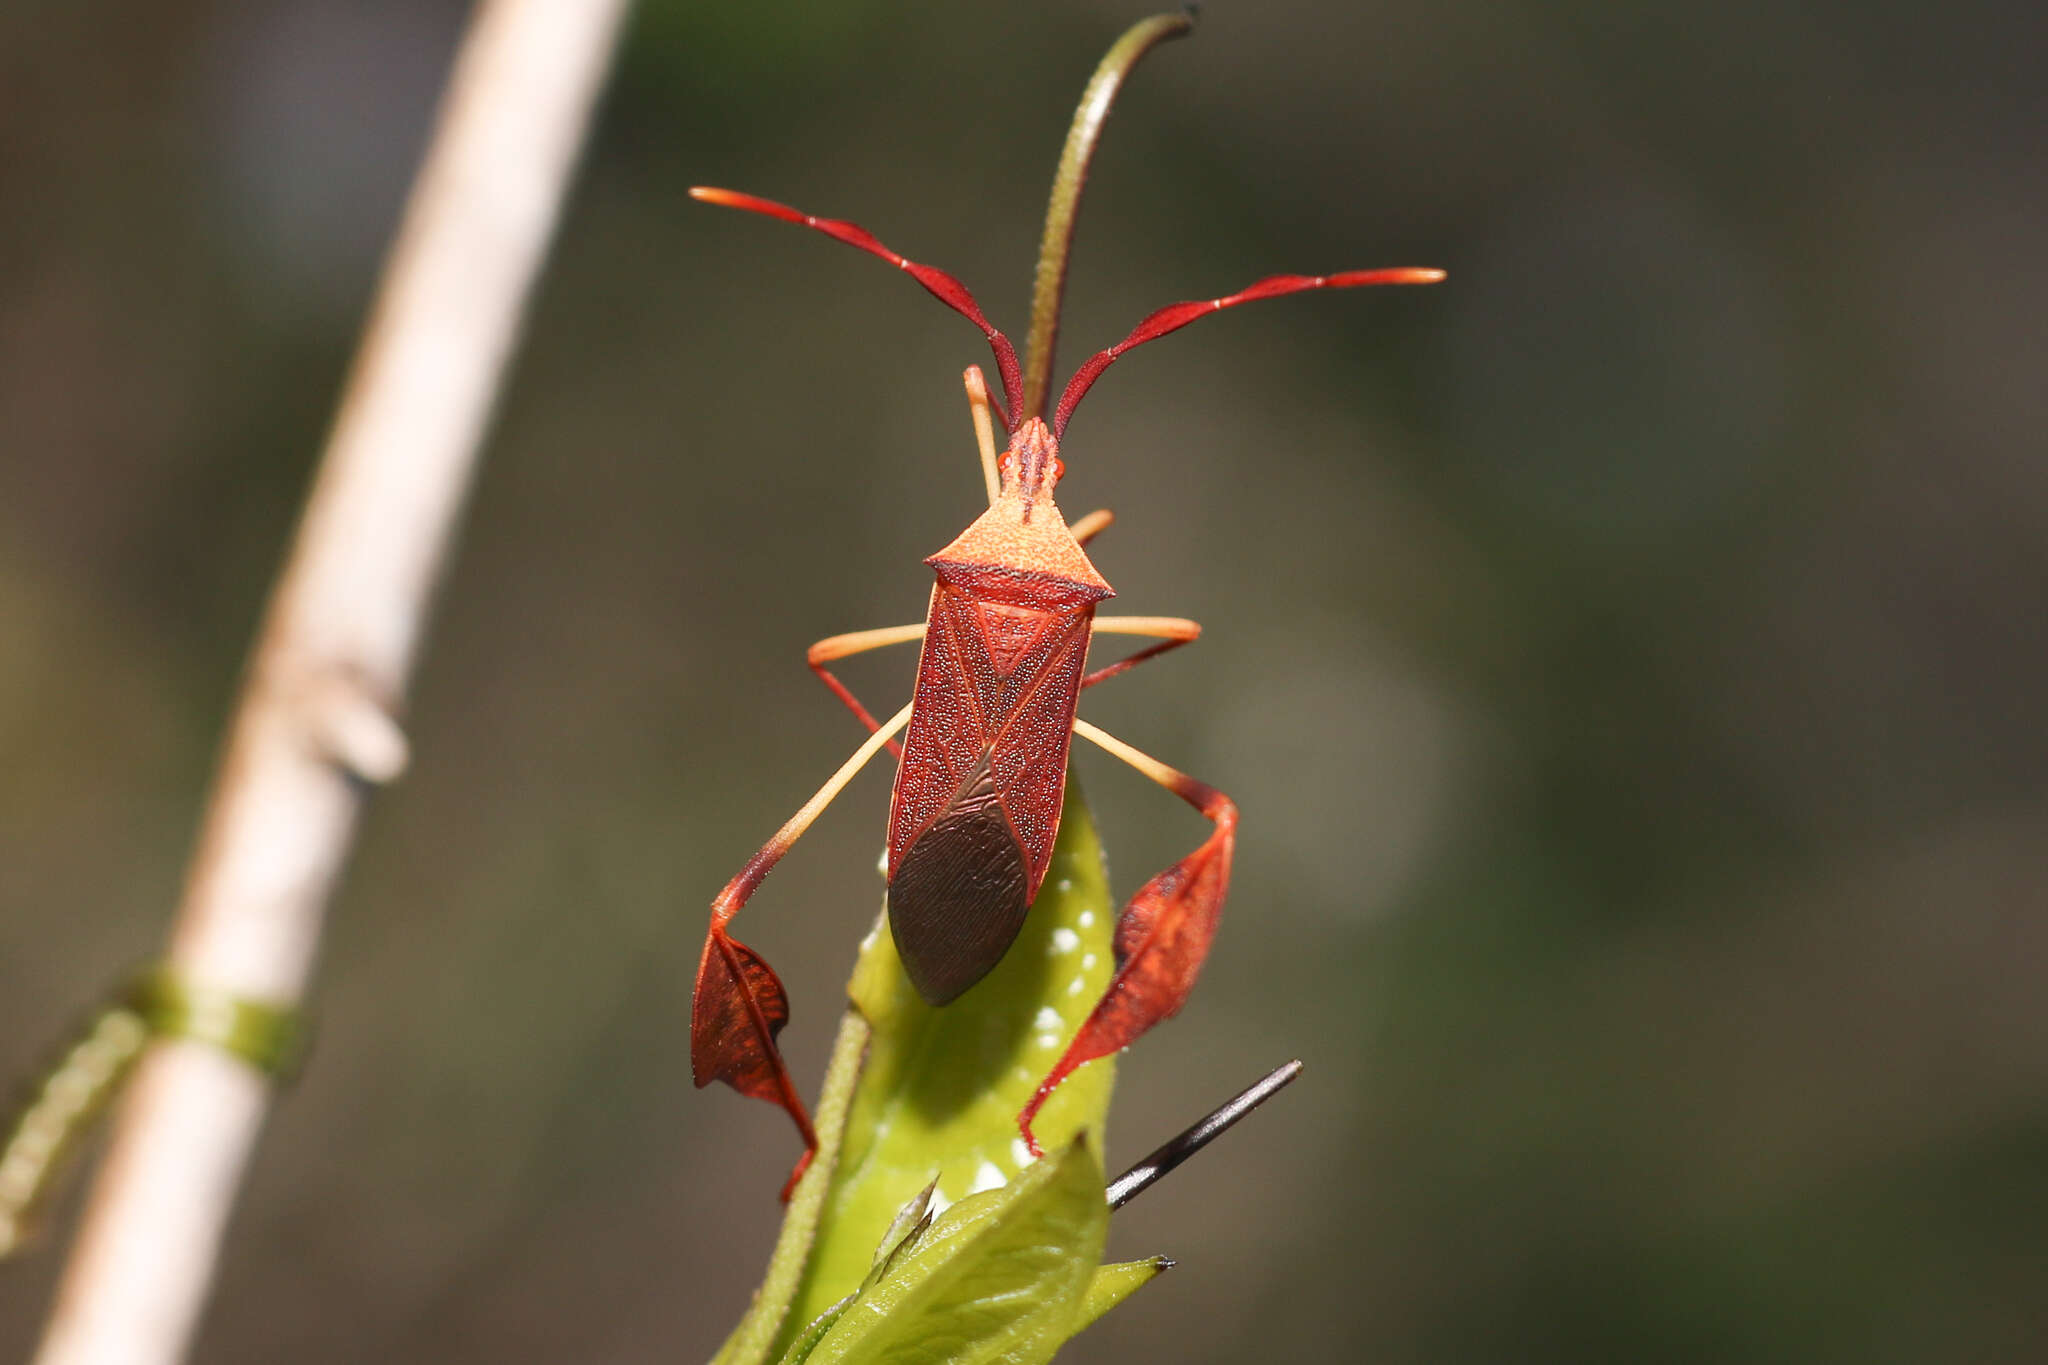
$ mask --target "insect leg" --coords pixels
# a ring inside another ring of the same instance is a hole
[[[693,998],[691,1059],[694,1083],[700,1088],[722,1079],[741,1093],[781,1105],[791,1117],[810,1151],[817,1145],[811,1122],[776,1045],[776,1038],[789,1016],[788,999],[775,973],[759,955],[726,932],[728,924],[787,851],[858,772],[910,718],[908,705],[876,730],[807,803],[789,819],[714,900]]]
[[[996,502],[1000,491],[1000,479],[993,433],[992,404],[983,373],[978,365],[969,365],[962,376],[966,390],[988,497],[992,506]]]
[[[1093,624],[1094,633],[1121,634],[1158,638],[1161,643],[1147,647],[1120,661],[1083,676],[1080,686],[1085,689],[1125,672],[1146,661],[1196,640],[1201,634],[1201,624],[1184,618],[1160,617],[1097,617]]]
[[[1085,546],[1097,535],[1113,523],[1114,515],[1110,509],[1100,508],[1084,516],[1070,526],[1070,532],[1079,543]]]
[[[1228,886],[1238,809],[1226,795],[1128,745],[1078,718],[1072,729],[1185,800],[1213,822],[1213,831],[1200,847],[1144,884],[1119,917],[1114,943],[1119,968],[1106,992],[1018,1118],[1019,1129],[1033,1154],[1040,1152],[1031,1126],[1039,1110],[1060,1083],[1080,1065],[1124,1048],[1157,1024],[1177,1013],[1190,993],[1214,937]]]
[[[927,624],[920,622],[904,626],[875,629],[839,635],[815,642],[807,652],[808,665],[817,676],[872,734],[881,725],[842,682],[824,666],[829,662],[892,645],[923,639]],[[893,739],[886,745],[893,757],[901,758],[901,747]]]

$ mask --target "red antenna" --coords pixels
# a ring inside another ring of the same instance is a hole
[[[972,293],[954,276],[937,268],[912,261],[893,251],[860,226],[847,221],[817,218],[774,201],[734,191],[702,186],[690,188],[691,197],[704,202],[747,211],[806,226],[892,263],[914,277],[928,292],[975,324],[988,339],[1001,377],[1009,411],[996,409],[1007,430],[1012,429],[1009,413],[1022,410],[1022,372],[1015,348],[1007,337],[987,320]]]
[[[1140,322],[1124,340],[1094,355],[1074,373],[1057,406],[1052,429],[1056,441],[1061,437],[1074,409],[1101,373],[1120,356],[1137,346],[1169,334],[1206,315],[1252,301],[1323,288],[1343,288],[1390,284],[1428,284],[1444,280],[1446,272],[1432,268],[1392,268],[1343,272],[1325,277],[1285,275],[1266,278],[1235,294],[1213,300],[1180,302],[1161,308]]]

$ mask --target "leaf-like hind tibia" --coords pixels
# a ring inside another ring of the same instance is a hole
[[[781,1105],[792,1116],[807,1145],[815,1145],[809,1119],[790,1080],[776,1041],[790,1014],[786,993],[773,969],[762,958],[714,922],[709,931],[699,969],[693,1003],[691,1058],[694,1082],[700,1088],[721,1079],[743,1094]]]
[[[1189,996],[1215,936],[1228,886],[1234,849],[1235,809],[1227,806],[1213,833],[1198,849],[1145,884],[1119,917],[1115,943],[1119,968],[1108,989],[1017,1120],[1028,1147],[1039,1150],[1032,1126],[1039,1109],[1066,1077],[1083,1064],[1115,1053],[1179,1011]]]

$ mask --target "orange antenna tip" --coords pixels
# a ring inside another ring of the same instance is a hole
[[[1444,271],[1432,268],[1401,267],[1341,272],[1327,276],[1279,275],[1257,281],[1238,293],[1216,299],[1183,301],[1163,307],[1142,320],[1124,340],[1096,354],[1073,374],[1056,408],[1051,430],[1056,440],[1063,435],[1074,408],[1106,367],[1132,348],[1171,333],[1200,318],[1248,302],[1312,290],[1380,285],[1429,284],[1445,279]]]
[[[705,203],[753,212],[791,222],[806,223],[807,216],[783,204],[753,195],[715,187],[693,186],[689,192],[691,197]]]
[[[1436,283],[1446,279],[1444,270],[1433,268],[1390,268],[1345,272],[1328,277],[1328,287],[1351,287],[1369,285],[1412,285]]]

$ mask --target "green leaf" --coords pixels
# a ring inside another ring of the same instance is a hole
[[[937,1184],[936,1179],[899,1211],[877,1249],[872,1267],[860,1287],[864,1290],[871,1287],[883,1277],[901,1254],[915,1245],[929,1228],[936,1213],[932,1206]]]
[[[732,1365],[783,1358],[804,1327],[863,1284],[898,1212],[936,1177],[936,1207],[1013,1180],[1030,1165],[1016,1126],[1016,1116],[1102,995],[1112,975],[1115,912],[1095,828],[1077,784],[1070,777],[1059,835],[1045,881],[1016,943],[989,976],[946,1007],[926,1005],[906,977],[884,920],[865,940],[848,992],[872,1033],[800,1287],[783,1300],[774,1354],[720,1356]],[[1114,1075],[1114,1060],[1106,1058],[1086,1065],[1067,1080],[1041,1113],[1035,1130],[1047,1151],[1057,1151],[1084,1130],[1102,1140]]]
[[[1112,1310],[1132,1294],[1176,1263],[1163,1256],[1138,1261],[1106,1264],[1098,1267],[1086,1292],[1080,1312],[1069,1330],[1069,1335],[1075,1335]]]
[[[1003,1188],[962,1199],[940,1216],[916,1246],[838,1317],[808,1357],[808,1365],[1042,1365],[1067,1340],[1094,1276],[1109,1222],[1101,1167],[1086,1139],[1078,1137],[1066,1150],[1031,1167]]]

